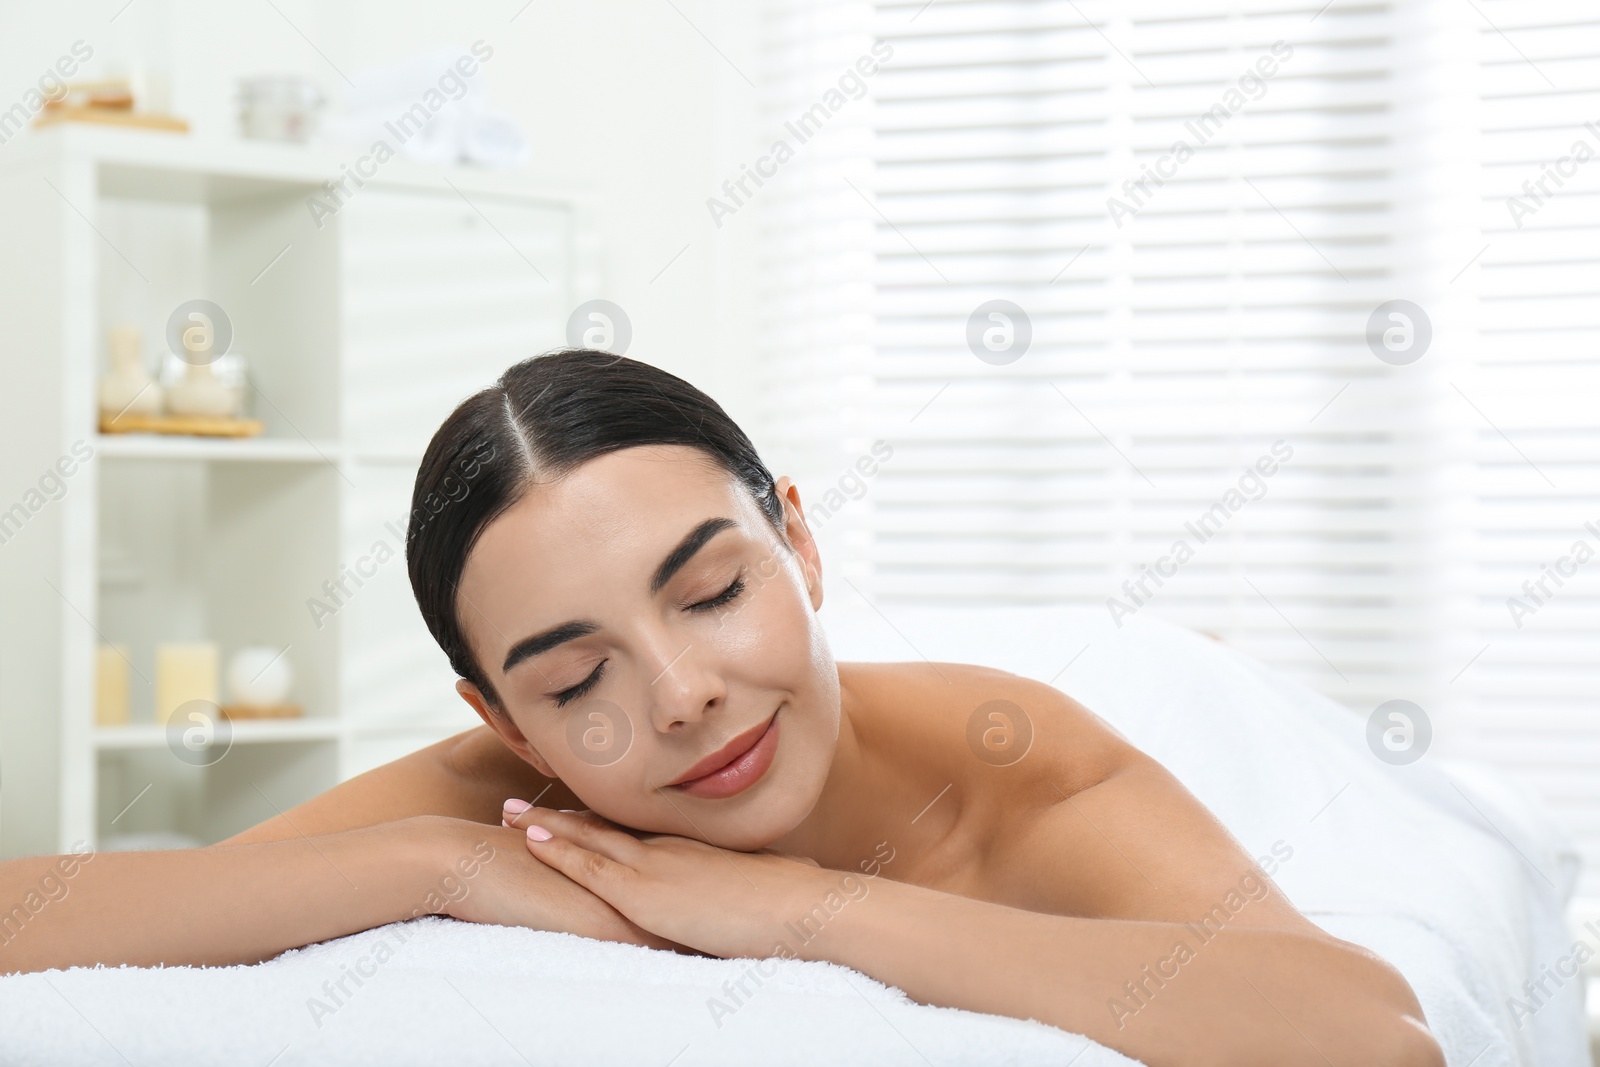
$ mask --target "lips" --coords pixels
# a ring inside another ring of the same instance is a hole
[[[767,723],[739,735],[721,750],[702,761],[669,786],[690,796],[705,799],[725,799],[746,790],[762,777],[770,767],[777,751],[779,730],[778,715],[776,711]],[[711,766],[720,760],[722,766]]]
[[[727,745],[698,762],[683,774],[668,784],[673,785],[681,785],[721,769],[733,762],[750,750],[766,731],[773,719],[770,718],[762,723],[734,737]]]

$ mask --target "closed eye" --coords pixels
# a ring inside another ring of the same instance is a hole
[[[563,707],[592,690],[599,682],[603,674],[607,661],[602,661],[588,677],[577,685],[553,695],[556,707]],[[689,606],[686,610],[702,613],[724,606],[739,597],[746,588],[742,573],[721,593],[705,601]]]
[[[690,606],[687,610],[701,612],[712,610],[718,607],[723,606],[737,598],[743,591],[745,587],[742,572],[723,592],[712,598]]]
[[[587,693],[597,685],[608,661],[602,661],[588,677],[577,685],[553,695],[557,707],[563,707],[572,701]]]

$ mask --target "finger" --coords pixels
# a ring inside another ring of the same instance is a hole
[[[526,831],[536,825],[556,835],[615,861],[633,866],[640,858],[642,846],[636,837],[591,811],[573,812],[535,807],[521,813],[519,820]]]
[[[538,809],[533,808],[526,801],[512,798],[503,803],[501,826],[524,830],[535,822]],[[602,825],[611,827],[640,840],[648,840],[646,832],[608,820],[589,809],[574,810],[560,809],[561,813],[575,815],[598,821]]]
[[[502,815],[502,825],[523,830],[535,820],[529,813],[533,810],[533,806],[523,799],[509,798],[503,802]],[[584,814],[586,810],[571,813]]]
[[[608,902],[626,916],[620,898],[623,880],[630,869],[605,854],[590,849],[535,823],[529,826],[525,836],[529,852],[539,860]]]

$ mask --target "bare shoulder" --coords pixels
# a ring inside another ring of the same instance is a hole
[[[992,777],[1000,770],[1019,788],[1042,789],[1057,801],[1098,784],[1142,754],[1106,721],[1053,685],[992,667],[966,663],[915,661],[887,663],[840,663],[841,679],[877,706],[894,729],[909,733],[931,727],[950,744],[954,758],[971,771]]]
[[[562,781],[544,777],[514,754],[486,727],[480,725],[360,774],[289,810],[228,839],[224,844],[240,844],[353,829],[417,815],[441,815],[493,824],[499,821],[502,802],[512,796],[532,801],[539,795],[544,806],[583,807]]]
[[[942,889],[1034,911],[1101,918],[1186,922],[1207,914],[1218,900],[1248,900],[1252,904],[1235,920],[1243,925],[1268,926],[1325,937],[1293,908],[1225,827],[1157,761],[1140,750],[1091,710],[1047,683],[983,666],[942,663],[848,665],[849,677],[882,701],[899,732],[943,737],[934,747],[949,758],[943,769],[960,791],[961,820],[951,837],[957,850],[926,868]]]

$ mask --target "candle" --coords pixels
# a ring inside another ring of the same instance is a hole
[[[191,700],[202,700],[214,704],[218,702],[219,650],[216,642],[158,643],[156,650],[156,720],[164,725],[178,708]]]

